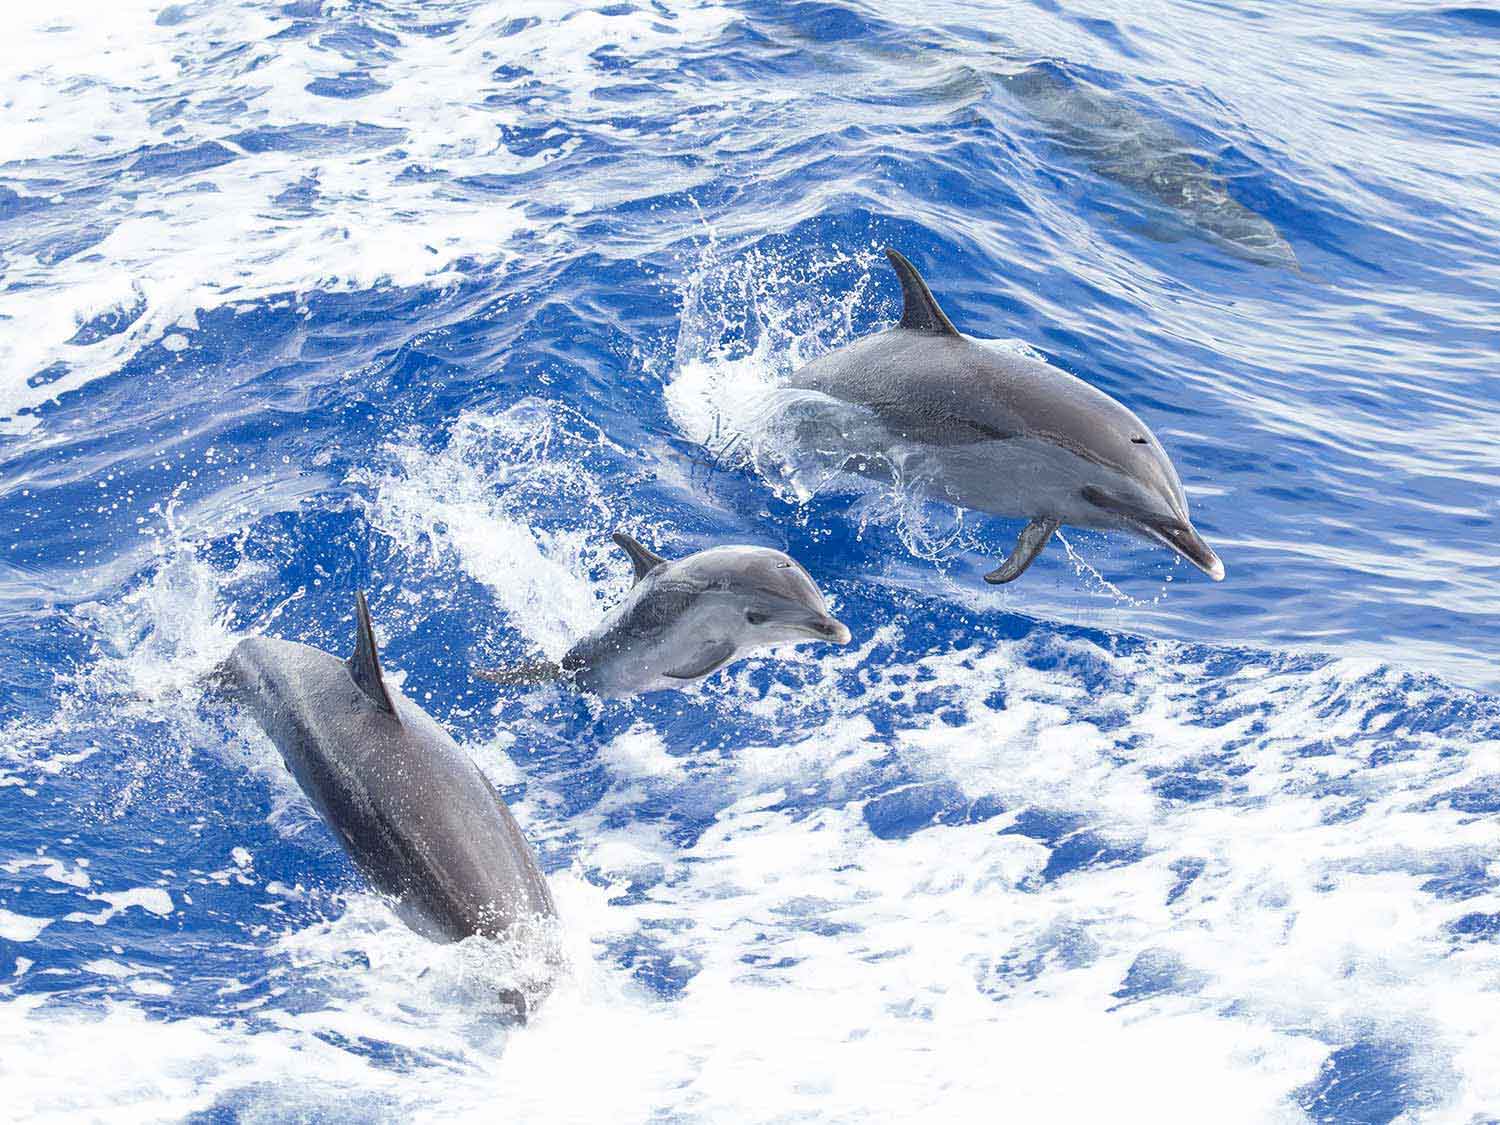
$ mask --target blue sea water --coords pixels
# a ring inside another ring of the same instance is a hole
[[[1016,1120],[1500,1120],[1500,562],[1499,107],[1493,97],[1500,19],[1492,9],[1397,2],[1166,4],[623,3],[71,0],[8,15],[0,78],[0,1074],[16,1119]],[[912,257],[962,331],[1035,353],[1122,399],[1162,438],[1229,576],[1216,585],[1157,547],[1071,530],[1013,587],[982,584],[1018,527],[923,502],[907,488],[808,479],[765,408],[797,362],[891,322],[900,305],[885,246]],[[484,942],[439,948],[410,933],[371,895],[254,729],[203,704],[197,680],[246,631],[350,649],[355,588],[368,590],[388,667],[494,777],[536,846],[563,913],[570,962],[535,1022],[513,1027],[494,998],[510,964]],[[629,584],[617,526],[671,555],[729,541],[788,549],[829,591],[855,642],[744,661],[691,691],[607,704],[474,682],[468,666],[564,650]]]

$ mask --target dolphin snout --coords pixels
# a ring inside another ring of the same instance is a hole
[[[1170,523],[1154,529],[1164,543],[1196,566],[1215,581],[1222,581],[1225,576],[1225,567],[1218,555],[1191,525],[1186,523]]]
[[[1125,528],[1168,547],[1192,563],[1215,581],[1222,581],[1225,576],[1225,568],[1219,557],[1186,518],[1154,514],[1143,510],[1141,505],[1118,498],[1097,487],[1089,486],[1081,490],[1081,497],[1094,506],[1114,515]]]
[[[845,624],[830,616],[816,619],[808,625],[810,632],[819,638],[838,645],[844,645],[849,643],[851,639],[851,632]]]

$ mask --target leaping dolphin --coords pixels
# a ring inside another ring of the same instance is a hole
[[[841,645],[851,640],[848,628],[830,614],[821,591],[802,567],[781,551],[753,546],[720,546],[670,562],[621,531],[612,538],[628,554],[635,569],[635,583],[625,599],[557,662],[535,661],[508,668],[475,671],[478,677],[505,684],[569,681],[582,690],[608,698],[621,698],[648,691],[681,688],[712,673],[756,648],[815,639]]]
[[[859,417],[844,420],[843,431],[861,433],[876,447],[851,450],[847,466],[866,475],[881,475],[867,454],[896,454],[929,496],[995,515],[1029,520],[1010,556],[984,579],[992,584],[1011,582],[1025,572],[1060,525],[1126,530],[1173,549],[1217,581],[1224,577],[1224,564],[1193,527],[1179,476],[1158,440],[1137,416],[1114,398],[1048,363],[985,346],[957,332],[910,261],[892,248],[886,252],[902,284],[904,306],[900,324],[814,360],[794,373],[789,386],[845,403]]]
[[[347,661],[303,644],[263,637],[244,638],[208,679],[212,693],[245,705],[278,750],[311,803],[375,890],[390,898],[401,920],[430,939],[456,941],[474,935],[501,937],[524,923],[556,916],[553,900],[533,854],[513,816],[482,772],[434,719],[384,679],[365,597],[356,594],[357,638],[354,653]]]

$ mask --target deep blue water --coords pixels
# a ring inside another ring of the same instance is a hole
[[[16,1116],[262,1119],[511,1117],[518,1120],[1073,1119],[1394,1121],[1500,1120],[1500,673],[1500,467],[1497,14],[1416,4],[792,4],[138,3],[21,15],[0,72],[0,659],[0,1066]],[[892,322],[900,307],[884,246],[916,261],[960,330],[1030,349],[1126,402],[1163,441],[1229,577],[1216,585],[1159,549],[1114,535],[1068,531],[1014,587],[982,584],[1018,528],[843,479],[807,494],[763,408],[796,362]],[[503,958],[417,939],[371,896],[258,733],[203,704],[196,680],[247,630],[349,650],[354,589],[368,591],[387,665],[495,778],[535,844],[560,901],[572,964],[532,1026],[509,1027],[492,997]],[[616,526],[672,556],[727,541],[788,549],[835,599],[855,643],[745,661],[691,691],[608,704],[472,681],[468,666],[563,649],[629,585]]]

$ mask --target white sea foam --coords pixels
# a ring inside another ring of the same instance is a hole
[[[36,918],[0,908],[0,937],[16,942],[27,942],[35,940],[53,921],[49,918]]]
[[[24,1058],[58,1036],[133,1062],[133,1078],[82,1084],[83,1056],[51,1054],[14,1104],[40,1112],[85,1114],[118,1098],[150,1117],[232,1104],[252,1113],[340,1106],[418,1117],[481,1118],[500,1095],[518,1120],[724,1119],[754,1104],[769,1118],[971,1117],[1003,1104],[1020,1113],[1105,1116],[1122,1105],[1150,1105],[1157,1120],[1198,1120],[1205,1104],[1230,1121],[1297,1119],[1289,1092],[1314,1080],[1332,1048],[1353,1043],[1395,1045],[1413,1104],[1460,1120],[1500,1097],[1484,1046],[1500,1034],[1500,952],[1492,941],[1459,941],[1447,927],[1465,915],[1500,911],[1493,818],[1468,816],[1441,796],[1489,777],[1495,738],[1405,730],[1384,715],[1422,716],[1436,693],[1458,708],[1466,697],[1357,659],[1283,665],[1157,641],[1110,653],[1091,640],[1049,633],[959,650],[920,648],[897,620],[822,660],[786,658],[791,679],[761,683],[746,663],[704,685],[714,707],[758,730],[726,754],[672,752],[671,719],[640,716],[598,748],[606,789],[596,805],[564,818],[564,794],[536,775],[516,813],[536,840],[573,840],[573,866],[551,878],[563,919],[554,992],[524,1031],[501,1025],[489,996],[524,968],[486,946],[437,948],[408,932],[376,897],[350,892],[337,917],[273,936],[276,984],[248,1021],[148,1023],[120,996],[101,1012],[41,1011],[24,995],[0,1007]],[[426,582],[459,570],[482,581],[527,637],[553,646],[628,582],[624,566],[589,545],[614,520],[590,459],[617,455],[581,417],[529,401],[494,415],[464,414],[437,453],[397,437],[371,478],[370,520]],[[166,700],[222,639],[213,577],[190,558],[165,561],[154,586],[97,620],[115,661],[137,658],[148,672],[98,671],[101,681]],[[935,792],[957,816],[879,836],[879,803]],[[527,496],[565,486],[577,499],[572,524],[531,528]],[[118,908],[174,909],[175,890],[138,887],[84,917],[108,928]],[[701,824],[687,843],[665,822],[626,816],[649,801]],[[275,1001],[308,973],[327,1000],[303,1012]],[[1051,842],[1017,831],[1027,808],[1064,818]],[[1159,782],[1177,771],[1211,786],[1189,800],[1164,796]],[[523,718],[480,755],[514,754],[534,733]],[[176,972],[121,977],[135,993],[181,988]],[[399,1077],[358,1047],[361,1042],[403,1052]],[[1456,898],[1426,888],[1457,876],[1480,884]],[[1047,868],[1067,846],[1083,855],[1061,875]],[[225,882],[255,864],[231,852]],[[304,894],[267,885],[268,903]],[[525,566],[545,574],[519,595]],[[590,1059],[590,1082],[575,1081],[579,1058]],[[968,823],[967,803],[995,806]],[[20,934],[45,922],[5,919]]]
[[[1214,666],[1221,658],[1163,641],[1122,656],[1061,636],[897,659],[871,657],[908,647],[893,624],[853,649],[800,665],[797,686],[755,687],[744,664],[706,685],[717,707],[772,723],[778,738],[740,746],[730,758],[686,761],[666,752],[660,731],[640,721],[599,750],[614,785],[595,810],[567,825],[582,837],[576,864],[596,882],[648,885],[645,899],[570,917],[599,946],[630,940],[662,964],[696,969],[662,1022],[628,990],[616,995],[652,1051],[639,1111],[714,1118],[776,1080],[775,1115],[973,1114],[994,1103],[1087,1115],[1147,1102],[1161,1120],[1190,1120],[1207,1103],[1245,1121],[1299,1117],[1289,1091],[1314,1079],[1330,1048],[1347,1043],[1401,1044],[1404,1080],[1418,1104],[1459,1117],[1500,1093],[1475,1046],[1500,1031],[1500,956],[1489,942],[1456,946],[1446,926],[1500,905],[1494,891],[1445,897],[1427,885],[1453,873],[1493,871],[1494,824],[1445,807],[1437,795],[1482,779],[1493,741],[1456,751],[1448,736],[1371,731],[1372,714],[1421,714],[1426,688],[1365,659]],[[547,452],[510,442],[481,456],[462,434],[513,423],[463,418],[455,442],[435,457],[404,450],[376,500],[377,521],[413,549],[427,538],[415,513],[440,510],[445,566],[480,576],[534,562],[539,535],[508,556],[480,540],[479,527],[506,514],[506,489],[533,474],[552,479]],[[977,823],[934,826],[897,840],[876,839],[861,813],[866,797],[801,807],[798,794],[858,792],[893,754],[911,780],[879,790],[881,799],[932,786],[1007,810]],[[564,600],[587,606],[588,568],[570,548],[557,550],[551,605],[516,612],[515,626],[547,637]],[[620,816],[648,795],[713,824],[687,849],[655,826]],[[1051,845],[1022,834],[996,835],[1029,806],[1073,818]],[[1118,849],[1118,857],[1055,877],[1043,873],[1056,846]],[[1163,797],[1159,777],[1205,775],[1216,791],[1187,800]],[[471,475],[485,504],[445,506],[454,477]],[[1394,736],[1418,749],[1379,767],[1369,757]],[[810,704],[830,709],[812,732],[783,719]],[[543,1051],[545,1022],[507,1050]],[[855,699],[831,688],[852,673],[865,687]],[[1073,1083],[1082,1050],[1099,1083]],[[891,707],[896,729],[884,734],[868,717]],[[572,487],[589,494],[588,471],[575,459]],[[916,683],[940,702],[909,703]],[[633,1069],[621,1112],[644,1079]],[[563,1097],[548,1116],[570,1119]]]
[[[106,925],[117,915],[134,907],[162,917],[173,913],[174,907],[170,894],[161,888],[151,887],[141,887],[115,892],[104,892],[87,895],[89,899],[106,903],[104,908],[94,913],[75,911],[65,916],[63,920],[69,922],[85,922],[97,926]]]
[[[70,868],[67,862],[51,856],[37,856],[10,860],[0,864],[0,868],[13,875],[21,873],[29,869],[40,868],[42,876],[57,883],[77,888],[86,888],[90,886],[91,880],[86,870],[89,861],[84,859],[76,863]]]
[[[541,776],[516,811],[534,839],[575,839],[573,867],[553,876],[566,969],[530,1027],[506,1026],[492,994],[527,967],[478,944],[440,949],[410,934],[373,895],[345,894],[337,917],[266,936],[274,979],[265,993],[212,1018],[156,1019],[150,994],[192,983],[193,967],[148,973],[126,952],[91,958],[82,969],[148,994],[84,1009],[31,993],[0,1002],[6,1106],[19,1118],[161,1119],[225,1106],[242,1117],[493,1118],[497,1104],[522,1121],[813,1119],[1113,1118],[1143,1105],[1160,1121],[1298,1119],[1289,1096],[1342,1044],[1394,1045],[1413,1116],[1469,1121],[1499,1105],[1500,958],[1495,941],[1460,941],[1448,927],[1465,915],[1499,913],[1494,816],[1465,814],[1443,795],[1493,777],[1494,727],[1422,726],[1430,711],[1470,707],[1469,697],[1359,659],[1285,664],[1159,642],[1113,650],[1050,634],[963,651],[924,650],[895,619],[835,655],[785,658],[791,685],[739,664],[680,705],[711,704],[752,731],[730,750],[682,750],[671,716],[636,717],[589,761],[604,777],[599,803],[575,814]],[[93,261],[6,264],[50,291],[58,316],[7,291],[5,311],[38,314],[7,360],[19,372],[66,357],[74,372],[51,387],[4,392],[7,411],[77,384],[153,340],[193,339],[196,309],[288,289],[450,281],[462,256],[499,257],[493,208],[394,180],[403,163],[375,148],[367,156],[265,155],[186,176],[247,213],[218,231],[204,194],[158,196],[161,218],[128,209]],[[463,413],[440,451],[400,434],[368,476],[370,524],[428,581],[463,573],[480,582],[517,634],[554,656],[629,580],[605,535],[621,519],[589,458],[618,453],[576,413],[533,400],[504,411]],[[312,823],[292,781],[259,735],[230,739],[195,718],[196,680],[247,625],[221,613],[251,569],[224,574],[178,543],[131,593],[77,610],[102,654],[65,689],[56,718],[9,728],[0,753],[25,792],[102,754],[123,756],[119,787],[99,815],[124,818],[147,799],[162,759],[204,749],[280,781],[276,797]],[[292,19],[274,9],[185,5],[191,24],[153,24],[144,5],[36,16],[4,44],[13,127],[0,139],[13,159],[120,151],[167,139],[138,92],[181,82],[180,29],[254,43]],[[703,7],[660,30],[652,13],[547,15],[514,37],[490,33],[527,8],[467,5],[456,41],[400,35],[400,83],[357,103],[362,120],[406,130],[410,158],[469,175],[527,167],[493,141],[496,115],[480,106],[496,63],[521,59],[560,96],[586,104],[595,48],[719,28],[728,14]],[[759,323],[731,348],[718,343],[737,301],[691,296],[668,402],[682,432],[712,444],[758,413],[793,363],[848,336],[844,313],[784,296],[773,261],[743,271]],[[347,123],[349,107],[302,96],[305,82],[334,72],[332,56],[282,40],[244,81],[260,123]],[[58,893],[97,892],[102,909],[78,912],[100,935],[183,908],[190,883],[105,890],[77,864],[18,857],[4,870]],[[880,839],[871,802],[934,791],[953,803],[991,799],[1004,811]],[[1119,858],[1048,876],[1054,847],[1011,829],[1028,806],[1075,819],[1056,843],[1118,848]],[[122,338],[65,346],[80,318],[144,299],[147,309]],[[315,172],[321,199],[308,219],[265,218],[266,201]],[[521,777],[505,757],[536,731],[524,720],[473,750],[500,781]],[[206,881],[253,887],[256,862],[237,848],[208,856]],[[152,720],[175,731],[150,759],[112,737],[126,724]],[[0,936],[45,944],[51,920],[5,910]],[[1211,787],[1191,800],[1163,796],[1159,780],[1176,770]],[[306,901],[305,887],[269,882],[264,906]],[[66,88],[77,112],[63,122],[43,111]],[[59,752],[50,739],[82,730],[94,744]],[[1460,876],[1475,884],[1459,897],[1426,886]],[[192,140],[228,136],[205,117]],[[667,817],[632,816],[647,796]],[[602,199],[580,184],[572,208]],[[1134,973],[1160,987],[1122,988]],[[872,296],[857,277],[849,301]]]
[[[502,64],[525,67],[543,84],[536,97],[580,106],[605,75],[590,57],[605,48],[641,51],[713,35],[729,21],[729,11],[710,4],[680,4],[665,19],[646,8],[612,12],[570,2],[471,0],[441,13],[457,25],[438,37],[417,33],[400,13],[365,8],[345,14],[350,30],[387,38],[386,61],[372,67],[375,86],[355,103],[313,94],[310,88],[355,66],[323,37],[298,36],[295,11],[246,0],[226,5],[72,1],[14,13],[0,56],[6,127],[0,143],[0,178],[41,208],[28,214],[29,230],[50,231],[49,176],[93,160],[106,202],[83,207],[98,234],[88,252],[57,259],[48,248],[8,252],[0,314],[26,330],[0,335],[0,425],[14,433],[36,425],[27,409],[112,371],[153,341],[179,352],[192,341],[198,311],[255,301],[275,294],[453,282],[464,276],[463,260],[504,261],[508,239],[524,226],[524,194],[507,199],[495,189],[455,190],[451,182],[469,176],[512,176],[565,155],[574,144],[565,138],[535,155],[516,155],[503,139],[524,110],[494,106],[486,98],[507,88]],[[170,189],[147,190],[156,145],[182,151],[209,145],[199,169],[171,173]],[[270,149],[243,136],[248,130],[317,129],[302,143]],[[93,342],[68,343],[83,325],[105,314],[134,322]],[[581,182],[569,208],[586,211],[596,202]],[[27,381],[60,363],[67,371],[37,386]],[[340,5],[325,5],[337,26]]]
[[[601,433],[577,414],[555,404],[529,398],[498,415],[467,413],[454,424],[445,449],[430,455],[414,440],[393,442],[388,448],[396,463],[389,474],[360,473],[356,478],[377,488],[370,520],[408,552],[428,555],[440,564],[445,555],[489,588],[506,612],[521,623],[526,635],[549,656],[556,658],[600,616],[595,594],[583,576],[605,551],[615,552],[604,530],[613,526],[612,506],[598,478],[578,468],[592,449],[609,445]],[[543,513],[565,509],[568,518],[549,528]]]

